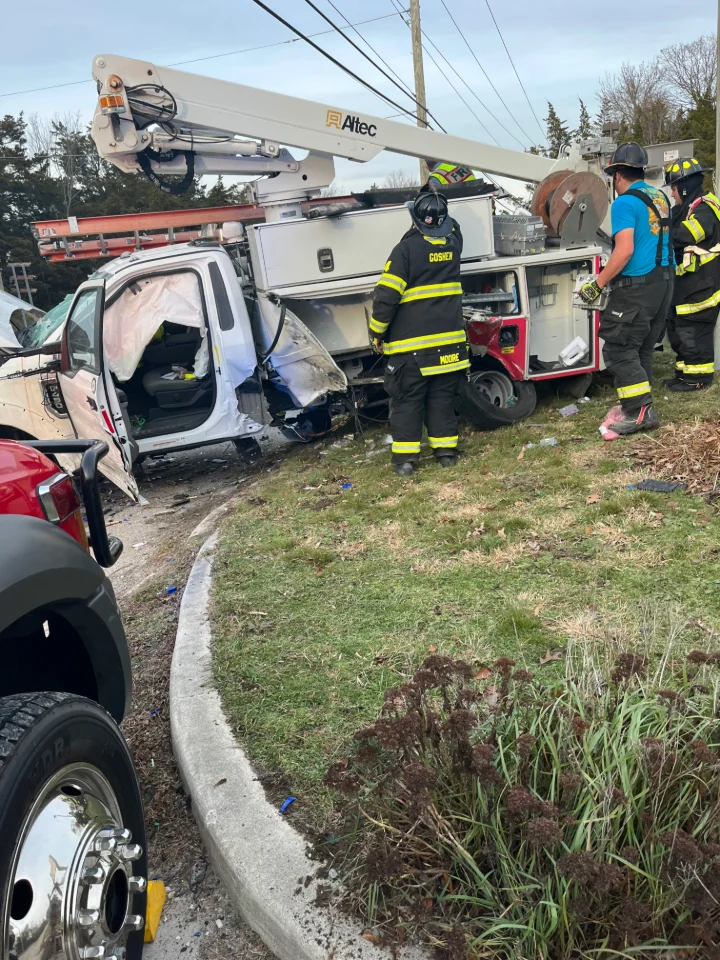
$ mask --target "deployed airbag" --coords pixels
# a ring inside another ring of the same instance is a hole
[[[130,284],[105,311],[103,337],[105,353],[111,372],[122,382],[130,379],[135,372],[145,349],[162,325],[167,322],[199,329],[204,342],[207,334],[198,279],[193,272],[185,271],[169,275],[145,277]]]

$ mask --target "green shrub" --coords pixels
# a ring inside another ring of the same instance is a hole
[[[648,675],[649,658],[637,653],[620,654],[606,683],[568,681],[551,688],[503,657],[490,674],[438,654],[427,659],[409,682],[388,691],[379,720],[357,733],[358,751],[330,768],[325,782],[357,801],[353,839],[336,859],[343,868],[349,897],[381,937],[392,943],[419,937],[454,958],[525,958],[529,960],[671,956],[720,957],[720,687],[714,675],[720,656],[694,651],[673,682],[668,680],[666,658],[662,662],[663,690]]]

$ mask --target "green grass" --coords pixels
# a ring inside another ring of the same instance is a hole
[[[327,442],[296,450],[277,471],[265,475],[225,525],[217,559],[214,590],[215,676],[228,717],[260,768],[288,775],[294,794],[318,823],[333,803],[321,780],[327,765],[343,755],[355,730],[376,717],[385,690],[408,677],[428,652],[436,651],[483,664],[505,654],[531,670],[552,671],[557,665],[538,665],[545,651],[619,635],[628,647],[646,643],[649,628],[659,644],[672,632],[681,646],[707,642],[707,630],[720,626],[720,578],[715,551],[720,532],[715,510],[701,499],[679,492],[669,496],[628,490],[628,485],[646,476],[627,455],[634,439],[603,445],[596,428],[613,400],[613,390],[604,386],[571,418],[557,415],[566,397],[545,398],[527,423],[487,435],[463,426],[460,444],[465,454],[454,471],[441,471],[426,452],[418,474],[409,482],[391,473],[388,452],[382,448],[383,428],[341,448]],[[664,402],[662,385],[656,389],[657,408],[668,421],[720,414],[720,388]],[[530,449],[518,460],[523,444],[556,435],[559,447]],[[340,489],[349,477],[352,489]]]

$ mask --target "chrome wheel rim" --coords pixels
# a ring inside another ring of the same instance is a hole
[[[470,378],[474,388],[484,396],[494,407],[501,408],[513,404],[515,397],[513,383],[507,375],[498,371],[487,370],[471,374]]]
[[[26,818],[15,846],[5,904],[0,903],[2,957],[11,960],[103,960],[107,958],[125,959],[128,935],[144,926],[143,916],[131,913],[132,896],[146,889],[146,878],[133,875],[132,864],[142,856],[142,848],[132,841],[131,831],[124,826],[117,798],[108,780],[96,767],[75,763],[62,769],[48,781]]]

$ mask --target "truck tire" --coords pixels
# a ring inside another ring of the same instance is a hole
[[[68,956],[140,959],[142,955],[147,873],[143,811],[137,779],[128,748],[115,722],[97,703],[74,695],[54,692],[17,694],[0,699],[0,944],[9,944],[9,957],[51,955],[63,960]],[[66,954],[63,941],[72,943],[73,951]]]
[[[531,415],[537,404],[535,385],[529,381],[513,381],[506,372],[498,369],[471,370],[467,380],[463,383],[458,397],[457,406],[458,413],[479,430],[489,431],[518,422]]]

